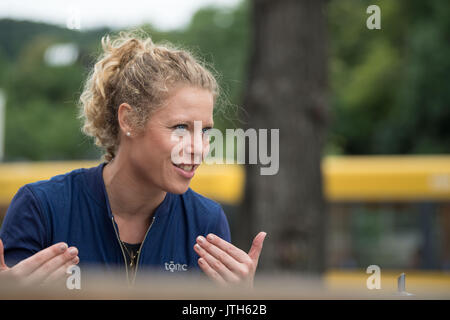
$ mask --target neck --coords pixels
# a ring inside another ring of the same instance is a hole
[[[106,165],[103,170],[103,177],[110,204],[111,210],[114,216],[124,220],[135,221],[148,221],[154,214],[155,209],[159,206],[166,196],[166,192],[145,182],[131,165],[129,161],[122,161],[120,157],[116,157],[115,159]]]

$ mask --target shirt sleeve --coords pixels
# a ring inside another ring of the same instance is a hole
[[[218,220],[214,231],[212,232],[215,234],[228,242],[231,242],[231,235],[229,226],[227,218],[221,205],[220,208]]]
[[[17,193],[10,204],[0,229],[0,236],[4,245],[4,255],[6,264],[10,267],[40,251],[46,247],[46,231],[45,224],[43,220],[39,204],[34,195],[28,186],[23,186]]]

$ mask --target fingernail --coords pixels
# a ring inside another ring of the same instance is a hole
[[[199,264],[203,264],[204,262],[202,258],[201,258],[198,260]]]
[[[214,235],[212,234],[208,234],[207,238],[208,240],[213,241],[214,239]]]
[[[64,252],[68,247],[69,246],[65,243],[64,243],[60,245],[59,248],[61,252]]]
[[[77,253],[77,249],[73,247],[68,250],[68,251],[70,255],[76,255]]]
[[[200,243],[204,243],[205,240],[203,236],[199,236],[198,238],[197,236],[197,241]]]
[[[201,248],[198,244],[194,244],[196,245],[194,246],[197,250],[201,250]]]

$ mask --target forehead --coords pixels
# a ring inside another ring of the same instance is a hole
[[[156,110],[152,117],[163,118],[169,121],[197,121],[212,122],[214,104],[213,95],[208,90],[192,87],[184,87],[177,89],[171,94],[162,107]]]

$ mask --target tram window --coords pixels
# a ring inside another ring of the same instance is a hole
[[[450,269],[450,204],[434,202],[402,203],[334,203],[330,205],[328,245],[329,243],[329,255],[328,266],[333,269],[362,268],[375,264],[385,268],[398,269]]]

